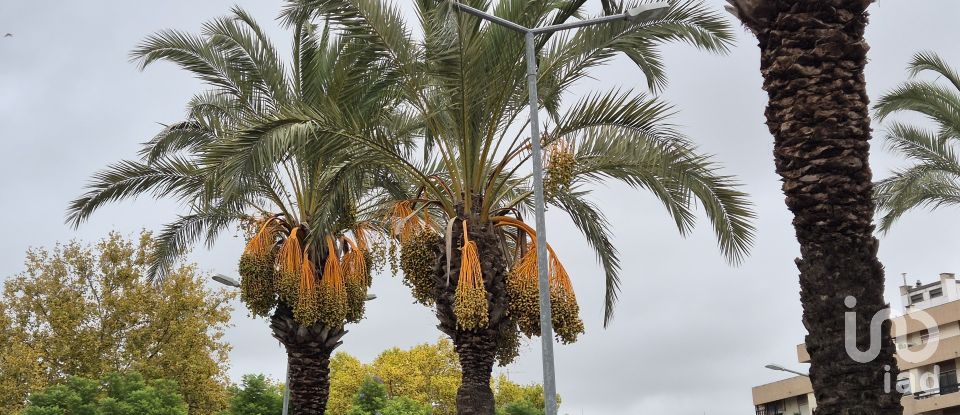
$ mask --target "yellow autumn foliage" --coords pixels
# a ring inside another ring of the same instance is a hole
[[[405,397],[421,403],[435,404],[433,415],[456,415],[456,396],[461,380],[461,371],[457,355],[451,341],[444,338],[433,344],[424,343],[408,349],[392,348],[382,352],[371,364],[366,364],[345,352],[339,352],[331,360],[331,379],[330,394],[326,415],[347,414],[365,378],[372,377],[383,382],[390,397]],[[542,387],[538,385],[521,385],[509,380],[506,375],[501,374],[492,381],[497,407],[525,400],[542,406]]]
[[[222,338],[230,317],[229,300],[235,296],[224,291],[209,291],[205,286],[206,279],[192,266],[180,266],[169,271],[163,280],[155,284],[146,277],[147,262],[152,248],[149,233],[143,233],[138,240],[128,240],[115,232],[93,246],[72,242],[49,249],[31,249],[27,253],[24,272],[5,281],[0,306],[0,414],[14,413],[28,394],[71,376],[97,378],[114,371],[137,371],[148,379],[176,379],[193,414],[206,415],[219,413],[226,405],[226,364],[229,347]]]

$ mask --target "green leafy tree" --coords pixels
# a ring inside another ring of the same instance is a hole
[[[874,107],[876,118],[884,122],[891,116],[899,114],[916,114],[933,124],[927,127],[896,121],[886,122],[886,143],[893,153],[910,161],[911,165],[894,171],[892,176],[877,183],[876,190],[881,231],[888,231],[902,215],[917,208],[927,207],[932,209],[960,204],[960,158],[957,153],[960,139],[960,75],[939,56],[931,52],[921,52],[914,56],[908,67],[911,79],[881,97]],[[934,80],[917,79],[921,74],[930,74],[935,76]]]
[[[329,30],[305,20],[293,22],[293,57],[285,63],[256,21],[243,10],[235,7],[230,15],[208,21],[199,35],[172,30],[162,31],[144,40],[131,54],[142,68],[162,60],[174,63],[204,81],[208,89],[189,101],[186,119],[171,125],[145,144],[138,159],[116,163],[95,174],[87,192],[70,205],[68,221],[77,226],[105,204],[146,194],[175,199],[190,207],[155,236],[157,249],[150,262],[150,275],[164,278],[171,262],[202,239],[212,244],[223,231],[239,224],[249,230],[247,247],[239,257],[243,301],[254,316],[269,317],[272,333],[286,348],[290,369],[290,398],[292,410],[299,414],[322,414],[327,402],[329,358],[346,332],[345,324],[361,321],[374,258],[367,240],[378,229],[368,205],[381,198],[379,182],[391,183],[389,173],[365,150],[339,137],[351,133],[379,140],[389,133],[391,149],[398,145],[398,131],[409,131],[408,118],[394,110],[398,101],[391,75],[378,63],[379,55],[362,47],[360,39],[334,37]],[[301,128],[279,120],[280,112],[328,121],[333,127],[326,130]],[[257,134],[265,134],[279,141],[263,143]]]
[[[352,412],[364,414],[377,414],[386,404],[388,399],[386,388],[380,380],[370,377],[364,379],[354,399],[354,408]]]
[[[720,249],[732,263],[743,258],[752,240],[751,211],[745,196],[731,177],[721,174],[713,160],[697,153],[694,145],[666,121],[674,111],[669,104],[638,91],[615,89],[589,94],[571,101],[570,87],[621,53],[631,59],[645,76],[649,89],[658,90],[667,82],[660,46],[678,40],[709,51],[724,53],[734,37],[726,20],[698,1],[675,1],[666,16],[637,25],[624,21],[582,29],[572,33],[539,35],[536,47],[542,108],[549,117],[542,137],[525,137],[528,93],[523,35],[497,25],[483,24],[475,17],[454,11],[447,1],[416,1],[419,28],[411,29],[393,2],[370,0],[290,0],[283,16],[290,26],[311,17],[323,19],[380,55],[391,72],[397,75],[404,106],[419,126],[416,142],[423,152],[405,153],[363,134],[342,135],[381,156],[410,187],[405,195],[383,210],[395,220],[394,233],[401,246],[401,269],[417,300],[436,309],[440,327],[454,342],[463,371],[457,405],[462,414],[492,414],[495,406],[490,377],[495,360],[506,364],[517,354],[518,335],[540,335],[533,229],[520,218],[532,207],[531,139],[540,140],[546,154],[547,201],[551,208],[567,214],[599,258],[606,284],[606,321],[612,317],[620,271],[619,257],[611,238],[611,226],[591,198],[591,186],[615,180],[651,192],[661,201],[683,235],[694,226],[697,206],[703,207],[719,241]],[[504,0],[496,2],[468,1],[470,5],[528,27],[563,23],[587,15],[586,1]],[[575,294],[557,255],[549,253],[554,325],[562,342],[574,342],[583,329]],[[289,113],[279,122],[324,132],[334,127],[327,120]],[[605,14],[621,13],[638,2],[604,1]],[[260,146],[279,141],[269,135],[251,130]],[[277,161],[261,151],[263,164]]]
[[[447,339],[440,339],[437,343],[417,345],[409,349],[392,348],[382,352],[371,364],[365,364],[353,357],[342,352],[333,357],[331,365],[331,394],[327,414],[332,415],[347,413],[352,410],[370,412],[372,408],[379,408],[392,400],[404,398],[421,404],[434,415],[457,415],[456,397],[461,380],[461,369],[452,342]],[[529,402],[532,406],[543,408],[543,387],[537,384],[523,385],[514,382],[502,374],[495,378],[492,386],[498,411],[514,403]],[[357,405],[358,396],[380,397],[369,405]],[[363,392],[369,388],[374,392]]]
[[[188,415],[188,406],[179,392],[176,382],[168,380],[159,380],[147,381],[138,373],[112,373],[105,376],[100,382],[80,377],[72,377],[62,384],[51,386],[32,395],[27,406],[22,410],[21,415]]]
[[[147,276],[148,260],[154,247],[149,233],[142,233],[139,239],[127,240],[115,232],[93,246],[72,242],[49,249],[37,248],[28,250],[24,272],[5,281],[0,309],[0,331],[7,335],[0,338],[0,413],[11,413],[24,404],[27,395],[75,376],[94,380],[116,371],[135,370],[150,379],[175,379],[182,388],[184,398],[194,414],[215,414],[226,404],[226,363],[229,346],[221,340],[230,318],[229,302],[233,295],[223,291],[210,291],[205,288],[206,278],[192,265],[177,265],[162,283],[153,284]],[[135,384],[130,382],[117,382],[116,387]]]
[[[231,396],[229,409],[225,414],[232,415],[281,415],[283,406],[283,389],[278,385],[272,382],[263,374],[255,375],[244,375],[240,386],[231,386],[230,391]]]
[[[538,406],[527,400],[516,402],[514,402],[497,409],[497,415],[544,415],[543,406]]]
[[[382,415],[431,415],[431,407],[427,404],[419,402],[407,397],[398,397],[388,400],[386,404],[381,410],[379,414]]]
[[[817,414],[901,414],[900,392],[884,393],[881,388],[888,378],[896,379],[899,373],[889,322],[880,330],[879,355],[868,362],[858,362],[847,352],[844,313],[853,311],[859,316],[876,316],[889,307],[884,299],[884,269],[877,256],[880,244],[874,236],[875,206],[870,157],[871,124],[865,74],[869,47],[864,36],[868,21],[868,9],[874,0],[728,0],[730,10],[758,39],[761,75],[769,100],[766,111],[766,124],[772,136],[775,171],[781,178],[785,204],[793,215],[793,224],[801,255],[795,262],[799,272],[800,300],[803,311],[802,321],[808,333],[804,340],[810,355],[810,380],[817,397]],[[856,339],[866,339],[872,335],[869,323],[857,324]],[[856,299],[856,307],[846,307],[850,297]]]
[[[354,399],[354,403],[347,415],[431,415],[431,405],[418,401],[406,396],[390,397],[387,393],[387,389],[381,380],[367,376],[362,383]]]
[[[533,384],[523,385],[510,381],[506,375],[501,374],[494,380],[493,387],[498,410],[506,410],[512,407],[522,408],[526,406],[537,408],[542,412],[545,407],[543,386],[539,384]],[[558,394],[557,399],[558,405],[562,402]]]

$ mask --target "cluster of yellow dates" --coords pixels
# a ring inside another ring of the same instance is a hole
[[[298,225],[289,230],[274,217],[261,223],[258,231],[249,241],[240,259],[239,270],[241,277],[241,298],[253,315],[267,316],[280,300],[292,307],[295,320],[304,325],[321,324],[328,327],[340,327],[346,322],[359,321],[363,316],[366,296],[371,281],[365,240],[362,229],[355,232],[356,241],[344,236],[339,239],[346,243],[342,255],[338,253],[337,244],[332,236],[324,236],[325,252],[306,243],[305,230]],[[318,266],[321,252],[325,253],[322,267]]]

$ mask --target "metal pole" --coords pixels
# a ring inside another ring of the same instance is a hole
[[[548,274],[548,259],[545,229],[545,207],[543,181],[543,165],[540,133],[539,128],[537,78],[538,72],[535,49],[535,33],[528,30],[525,35],[528,85],[530,113],[531,145],[533,169],[533,184],[534,188],[537,261],[539,288],[542,352],[545,404],[545,415],[556,415],[557,410],[553,342],[552,312]]]
[[[282,415],[288,415],[290,394],[290,372],[289,355],[288,359],[286,371],[286,383],[284,389],[283,406],[282,411]]]

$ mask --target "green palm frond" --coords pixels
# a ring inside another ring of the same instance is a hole
[[[232,16],[215,19],[204,24],[204,34],[210,44],[220,50],[224,51],[229,62],[247,76],[243,82],[251,84],[256,94],[261,94],[270,98],[266,102],[274,103],[287,102],[290,92],[285,68],[278,56],[275,48],[266,37],[258,24],[242,9],[234,7]]]
[[[946,78],[956,89],[960,90],[960,75],[935,53],[928,51],[924,51],[914,55],[913,59],[908,66],[908,71],[911,77],[915,77],[926,71],[931,71]]]
[[[700,155],[681,141],[652,140],[646,135],[602,128],[587,131],[578,143],[576,176],[581,180],[594,182],[609,178],[619,180],[631,186],[648,190],[656,196],[674,219],[681,233],[685,234],[691,230],[695,222],[694,208],[699,204],[711,222],[721,250],[730,262],[736,264],[742,261],[753,241],[754,229],[750,222],[754,216],[747,195],[737,189],[741,185],[730,176],[720,174],[718,166],[706,156]]]
[[[433,201],[437,216],[454,217],[460,205],[467,211],[476,210],[482,219],[508,208],[525,215],[531,204],[530,139],[523,134],[527,125],[527,86],[523,36],[454,10],[446,1],[418,0],[416,5],[423,35],[421,41],[415,41],[391,2],[376,0],[290,0],[283,16],[290,26],[314,18],[323,19],[352,39],[363,39],[384,63],[384,72],[396,76],[408,131],[423,155],[393,151],[378,137],[395,138],[404,135],[393,131],[371,137],[355,133],[351,139],[386,158],[380,162],[411,183],[421,197]],[[660,50],[665,43],[683,42],[711,52],[726,52],[734,37],[727,21],[700,1],[675,2],[664,18],[639,24],[620,22],[537,37],[540,100],[555,125],[542,137],[545,148],[561,140],[575,142],[577,166],[573,187],[614,179],[651,191],[662,201],[684,235],[693,227],[699,205],[714,226],[722,252],[734,263],[740,260],[752,241],[751,210],[734,180],[720,174],[709,158],[698,156],[689,141],[666,121],[674,110],[662,101],[628,91],[613,91],[588,95],[563,111],[571,86],[590,76],[590,72],[622,53],[634,60],[647,78],[650,89],[657,90],[665,86],[665,70]],[[606,274],[608,321],[616,298],[619,266],[603,214],[581,192],[553,196],[551,202],[568,213],[597,254]],[[495,3],[485,0],[470,0],[463,3],[530,27],[557,24],[586,17],[584,0],[503,0]],[[605,13],[621,13],[638,2],[604,2]],[[475,197],[482,204],[474,210]]]
[[[908,66],[909,75],[914,78],[925,72],[931,72],[939,77],[935,81],[915,80],[905,82],[880,98],[874,106],[875,116],[882,121],[898,113],[915,113],[923,116],[934,125],[934,129],[893,121],[886,126],[885,142],[890,151],[904,157],[911,163],[910,167],[895,170],[891,176],[877,183],[875,189],[875,197],[880,218],[880,232],[888,232],[900,217],[916,208],[934,209],[948,205],[956,205],[960,194],[960,159],[956,148],[960,134],[960,76],[937,55],[931,52],[917,53]],[[937,82],[941,79],[947,79],[946,85]]]
[[[315,16],[322,16],[343,29],[347,38],[364,40],[374,49],[399,63],[411,63],[415,57],[416,53],[410,33],[405,24],[399,9],[387,3],[377,0],[302,0],[304,1],[288,2],[281,15],[285,25],[294,26],[300,22],[306,22]]]
[[[200,240],[205,237],[209,246],[214,241],[219,232],[238,220],[243,211],[242,204],[221,202],[220,203],[195,206],[190,214],[180,216],[172,222],[165,225],[158,234],[154,236],[154,249],[149,260],[148,274],[156,278],[163,278],[176,262],[181,258]]]
[[[170,30],[148,37],[131,55],[143,68],[158,60],[172,61],[204,81],[209,89],[196,95],[187,105],[187,119],[164,128],[158,135],[145,142],[140,152],[143,161],[122,161],[94,175],[87,192],[70,205],[67,221],[76,226],[105,204],[146,194],[159,198],[173,198],[190,207],[189,213],[180,216],[155,235],[156,253],[150,264],[151,275],[158,277],[200,240],[212,245],[220,233],[242,218],[280,215],[287,224],[309,224],[312,238],[321,238],[324,231],[337,236],[349,229],[345,218],[361,220],[356,211],[359,204],[374,194],[389,194],[401,187],[396,176],[381,163],[382,153],[366,151],[355,142],[358,138],[383,145],[385,153],[398,158],[409,151],[410,137],[420,131],[418,118],[398,110],[396,79],[390,69],[356,39],[339,39],[309,22],[299,22],[294,34],[295,54],[291,65],[284,63],[260,26],[244,10],[234,7],[232,15],[207,22],[199,36]],[[401,134],[387,136],[393,127]]]
[[[891,114],[905,111],[918,113],[937,124],[938,128],[955,136],[960,136],[960,94],[943,86],[931,82],[921,81],[910,81],[902,84],[892,91],[882,96],[875,105],[875,116],[882,121]]]
[[[67,222],[75,227],[87,219],[96,210],[105,204],[131,198],[147,193],[159,196],[186,199],[202,191],[204,184],[205,172],[190,161],[180,157],[166,157],[155,160],[149,164],[132,161],[123,161],[112,165],[94,175],[87,186],[88,190],[85,194],[71,202],[68,211]]]
[[[605,296],[604,323],[608,324],[612,320],[614,313],[613,305],[617,302],[620,284],[619,273],[621,268],[617,250],[611,240],[610,225],[603,214],[595,204],[585,198],[590,192],[583,191],[559,192],[550,202],[563,209],[570,217],[575,226],[580,230],[589,245],[594,251],[604,271],[605,277]]]
[[[206,40],[198,36],[176,30],[166,30],[150,36],[139,45],[131,54],[131,59],[137,62],[142,69],[159,60],[166,60],[176,63],[184,69],[192,73],[199,79],[208,84],[223,90],[242,100],[250,99],[250,88],[243,73],[233,66],[227,53],[216,48]]]
[[[150,140],[144,143],[139,155],[149,164],[155,162],[162,157],[173,154],[183,150],[197,149],[202,146],[210,144],[215,138],[211,130],[207,129],[199,121],[185,121],[165,127],[160,133]]]
[[[590,69],[606,64],[620,52],[630,57],[646,77],[649,89],[656,91],[666,86],[666,80],[662,58],[657,49],[666,42],[684,42],[704,50],[716,53],[727,53],[735,38],[726,19],[701,1],[686,0],[673,4],[669,13],[662,18],[640,24],[623,22],[593,26],[581,29],[571,36],[557,36],[557,40],[547,45],[547,52],[541,62],[542,72],[558,71],[559,86],[567,86],[587,76]],[[621,13],[627,8],[637,6],[633,3],[628,5],[618,5],[612,10],[616,13]]]

